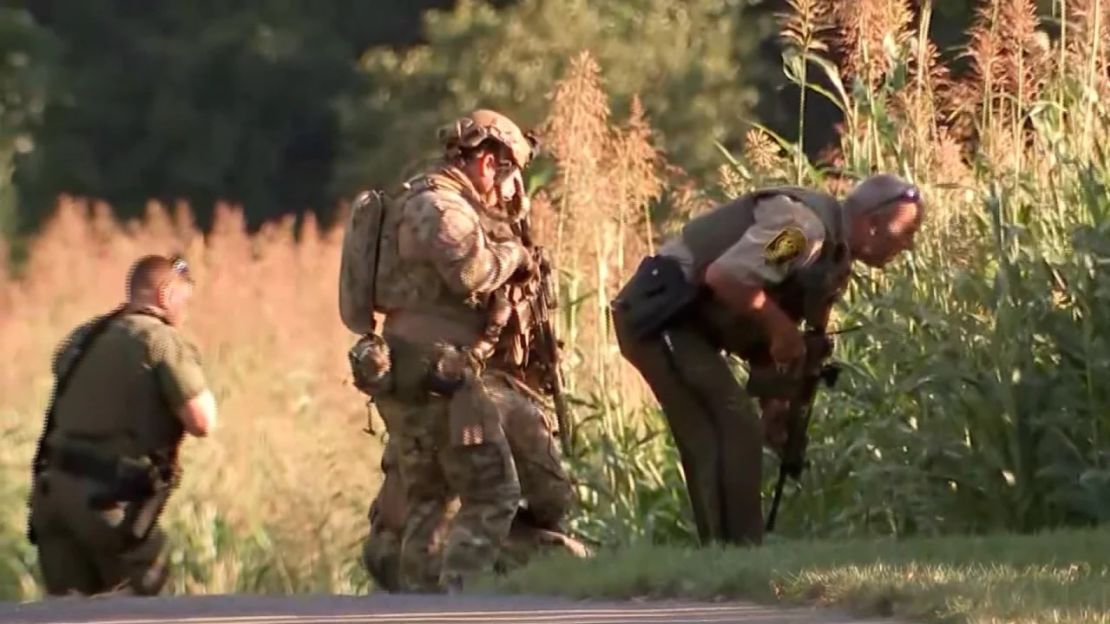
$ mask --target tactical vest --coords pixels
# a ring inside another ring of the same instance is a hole
[[[471,188],[447,173],[445,168],[414,178],[405,183],[403,191],[391,200],[391,212],[395,217],[387,216],[387,226],[383,230],[382,259],[378,267],[377,294],[377,308],[386,315],[397,311],[426,312],[457,320],[469,326],[480,328],[484,317],[483,302],[464,299],[449,289],[433,264],[417,258],[402,257],[400,242],[401,215],[407,203],[421,193],[433,192],[457,194],[472,205],[478,201]],[[481,218],[481,210],[474,209]]]
[[[764,285],[768,296],[794,321],[816,322],[817,316],[829,302],[838,296],[850,269],[851,261],[847,245],[848,226],[845,213],[840,203],[832,196],[800,187],[781,187],[760,190],[740,197],[690,221],[682,230],[682,240],[694,258],[694,275],[702,275],[706,267],[734,245],[755,221],[754,209],[758,201],[776,195],[783,195],[808,207],[820,218],[825,230],[825,239],[819,256],[809,265],[795,272],[780,284]],[[743,350],[737,343],[751,343],[751,335],[739,337],[734,315],[722,304],[710,298],[703,305],[702,316],[724,343],[733,343],[729,350],[735,352]]]

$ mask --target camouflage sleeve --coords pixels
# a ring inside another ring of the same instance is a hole
[[[778,195],[762,200],[756,205],[754,213],[755,221],[738,242],[724,252],[713,263],[735,279],[741,282],[779,284],[792,273],[811,264],[817,258],[825,238],[825,230],[820,218],[809,208],[785,196]]]
[[[488,293],[494,291],[507,281],[524,260],[527,251],[516,241],[494,242],[489,239],[481,226],[477,212],[463,199],[448,193],[435,193],[427,192],[413,197],[406,205],[403,217],[411,236],[409,253],[420,256],[432,263],[451,290],[463,295]]]
[[[168,326],[153,335],[150,347],[151,363],[161,389],[168,405],[175,410],[204,391],[207,387],[205,376],[201,365],[199,353],[195,346],[184,339],[176,330]]]

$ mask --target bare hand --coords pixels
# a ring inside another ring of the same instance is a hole
[[[834,337],[829,335],[807,333],[804,339],[805,341],[806,355],[816,362],[824,361],[831,355],[835,345]]]
[[[760,402],[764,436],[764,444],[780,455],[785,447],[789,435],[787,417],[790,404],[789,400],[776,398],[761,398]]]
[[[520,169],[515,169],[512,174],[505,178],[499,185],[498,192],[502,205],[507,206],[510,216],[515,220],[527,219],[530,208],[530,200],[524,187],[523,177]]]
[[[515,191],[513,202],[514,214],[517,219],[524,219],[528,218],[530,210],[530,199],[525,189],[522,176],[519,171],[512,178]]]
[[[776,332],[771,336],[770,355],[779,369],[790,369],[797,365],[806,355],[806,342],[796,328],[790,327]]]

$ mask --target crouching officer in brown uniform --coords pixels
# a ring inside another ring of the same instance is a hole
[[[62,344],[54,359],[55,389],[34,463],[28,537],[38,546],[39,560],[48,595],[114,593],[156,595],[166,583],[165,536],[156,523],[177,477],[177,451],[185,433],[205,437],[214,427],[217,415],[215,401],[206,384],[197,351],[176,329],[185,319],[193,286],[184,260],[148,255],[133,265],[127,286],[128,301],[112,312],[79,326]]]
[[[896,176],[883,174],[862,180],[843,201],[817,191],[794,187],[765,189],[739,197],[692,220],[653,257],[646,258],[612,304],[612,311],[621,352],[641,372],[663,409],[681,457],[700,541],[758,545],[764,533],[761,509],[761,448],[765,438],[763,427],[785,409],[780,393],[760,392],[764,423],[757,417],[748,393],[735,381],[722,351],[744,357],[754,369],[772,367],[797,380],[806,359],[807,346],[825,356],[832,347],[824,333],[831,308],[846,286],[854,260],[879,269],[912,246],[925,212],[917,188]],[[809,335],[822,338],[808,344],[798,326],[804,321]],[[781,442],[769,431],[768,441]]]

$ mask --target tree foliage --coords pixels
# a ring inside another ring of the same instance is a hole
[[[29,154],[35,147],[33,132],[41,118],[49,96],[51,71],[56,61],[57,43],[47,32],[37,26],[27,12],[14,9],[0,8],[0,235],[11,233],[16,225],[16,194],[12,182],[16,154]]]
[[[587,0],[524,0],[500,11],[479,0],[463,0],[452,12],[432,11],[424,18],[427,44],[407,51],[371,50],[361,59],[367,90],[360,97],[348,99],[343,105],[344,159],[337,171],[336,187],[347,192],[362,185],[396,180],[399,160],[406,163],[435,149],[434,130],[467,110],[480,106],[499,108],[526,126],[538,124],[548,106],[547,95],[568,60],[587,49],[600,63],[615,110],[626,111],[634,95],[641,95],[644,108],[671,160],[697,173],[705,173],[718,163],[714,142],[736,143],[742,133],[745,119],[757,98],[749,78],[757,73],[749,63],[764,32],[761,22],[742,21],[747,0],[631,0],[627,2],[594,2]]]
[[[45,0],[34,5],[35,19],[63,42],[64,96],[48,106],[38,141],[41,149],[20,163],[18,175],[25,209],[41,214],[51,209],[58,193],[66,192],[108,199],[123,213],[135,214],[148,199],[188,199],[207,209],[218,198],[244,203],[253,223],[289,211],[330,207],[334,199],[327,191],[338,132],[331,101],[355,85],[355,61],[366,46],[410,44],[418,37],[417,19],[423,8],[446,5],[445,0],[301,3],[282,0],[211,2],[136,3],[123,0]]]
[[[615,114],[625,115],[637,93],[669,161],[700,175],[712,172],[719,163],[715,141],[737,149],[751,119],[764,122],[787,138],[798,128],[796,98],[779,71],[782,52],[772,18],[787,7],[787,0],[485,0],[334,0],[312,3],[283,0],[239,0],[155,3],[120,0],[3,0],[2,36],[4,97],[35,103],[31,108],[5,101],[6,114],[19,109],[19,125],[3,120],[9,148],[1,170],[12,176],[11,135],[33,149],[15,157],[14,179],[24,228],[34,229],[62,192],[104,198],[124,217],[136,214],[149,199],[184,199],[196,206],[201,225],[208,224],[215,198],[241,202],[250,225],[289,211],[326,210],[355,188],[395,180],[404,164],[434,148],[433,129],[475,105],[498,106],[530,126],[542,120],[552,86],[572,57],[588,49],[600,63]],[[805,149],[814,151],[835,138],[836,108],[815,97],[807,108]],[[944,32],[961,32],[973,0],[937,0],[933,28],[942,49],[953,42]],[[54,75],[53,90],[45,91],[45,76]]]

